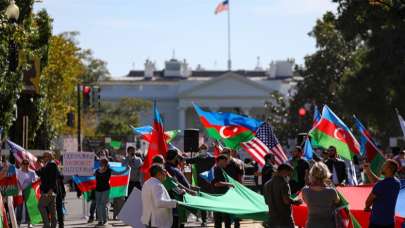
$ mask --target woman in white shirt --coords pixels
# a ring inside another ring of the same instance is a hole
[[[19,194],[27,187],[35,181],[38,177],[35,172],[29,169],[29,162],[27,159],[23,159],[21,163],[21,168],[16,170],[16,173],[20,192]],[[25,202],[24,205],[18,205],[16,214],[17,220],[18,225],[20,225],[22,220],[22,214],[24,210],[26,220],[29,228],[32,227],[29,218],[26,205],[25,206]]]

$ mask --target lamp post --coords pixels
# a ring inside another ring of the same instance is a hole
[[[18,52],[16,43],[14,41],[13,36],[10,36],[9,49],[9,54],[8,58],[9,62],[9,71],[11,72],[15,72],[17,68],[18,63],[18,59],[17,52]],[[7,8],[5,13],[10,24],[15,25],[16,25],[17,21],[19,17],[19,7],[16,5],[14,0],[10,0],[10,4]]]

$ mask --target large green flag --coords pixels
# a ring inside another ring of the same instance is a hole
[[[260,220],[265,221],[268,219],[268,208],[266,204],[263,196],[253,191],[234,180],[225,174],[228,182],[234,185],[234,187],[229,189],[224,195],[213,195],[201,192],[198,196],[194,196],[187,194],[184,195],[184,201],[179,203],[184,206],[187,207],[203,210],[219,212],[231,214],[235,216],[240,218]]]
[[[38,208],[38,204],[40,196],[39,190],[40,180],[37,180],[37,181],[26,187],[23,191],[23,196],[26,203],[27,210],[29,215],[31,225],[32,224],[38,224],[42,222],[42,218]]]

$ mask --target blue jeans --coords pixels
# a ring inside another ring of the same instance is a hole
[[[96,191],[95,193],[96,203],[96,208],[99,222],[103,223],[107,222],[108,214],[108,210],[107,205],[109,198],[109,190],[101,192]]]

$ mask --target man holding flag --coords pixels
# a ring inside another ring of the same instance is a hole
[[[379,180],[374,186],[366,201],[365,206],[366,212],[371,210],[370,223],[370,228],[387,227],[395,227],[395,209],[399,192],[401,185],[399,180],[394,176],[398,170],[398,165],[395,160],[388,159],[384,164],[382,170],[382,175],[384,175],[384,179],[381,179],[372,172],[368,163],[364,167],[366,173],[369,179],[375,181]]]

